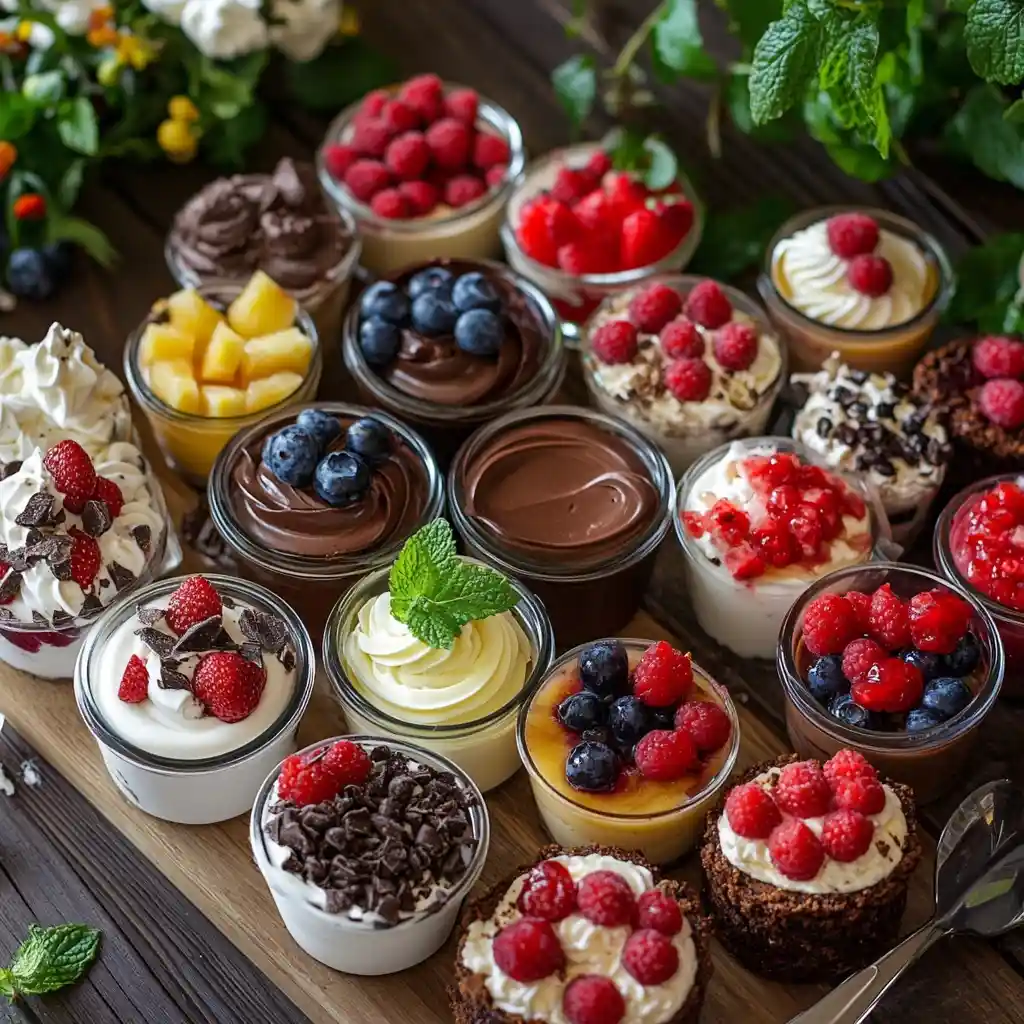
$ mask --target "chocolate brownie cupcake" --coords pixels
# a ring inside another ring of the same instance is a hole
[[[683,883],[660,879],[657,870],[638,854],[615,848],[594,846],[571,848],[552,846],[541,849],[538,861],[517,869],[465,909],[456,959],[456,983],[448,990],[456,1024],[583,1024],[635,1018],[640,1007],[646,1024],[697,1024],[711,970],[709,921],[702,916],[697,895]]]
[[[912,791],[906,786],[878,778],[862,755],[844,749],[823,765],[791,755],[751,768],[727,797],[724,805],[709,814],[701,852],[706,892],[713,915],[716,935],[735,957],[752,971],[781,982],[832,981],[867,965],[896,944],[907,897],[908,881],[921,856]]]

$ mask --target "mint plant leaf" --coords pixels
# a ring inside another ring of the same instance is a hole
[[[968,12],[964,36],[968,57],[976,73],[987,80],[1006,85],[1016,84],[1024,78],[1024,0],[977,0]]]
[[[736,128],[758,141],[769,142],[780,142],[791,141],[798,126],[794,124],[795,116],[793,111],[779,119],[763,125],[755,125],[750,108],[749,74],[735,72],[728,76],[724,84],[723,96],[732,121]]]
[[[98,930],[82,924],[66,924],[47,928],[31,925],[27,939],[15,953],[8,971],[4,972],[2,979],[13,991],[13,995],[38,995],[58,990],[74,983],[84,975],[95,959],[99,946],[100,934]]]
[[[713,77],[716,72],[715,61],[706,53],[698,19],[696,0],[665,0],[662,6],[662,14],[654,26],[652,40],[654,49],[660,63],[678,74],[701,78]]]
[[[1020,288],[1019,269],[1024,252],[1024,233],[1006,233],[993,236],[983,244],[969,250],[957,264],[955,278],[955,290],[944,317],[947,322],[960,325],[973,325],[983,331],[1001,331]]]
[[[7,969],[0,968],[0,994],[11,1000],[15,999],[16,993],[13,975],[11,971]]]
[[[808,83],[816,72],[823,33],[822,25],[809,11],[806,0],[794,0],[787,8],[782,19],[771,23],[755,49],[750,79],[751,113],[755,124],[762,124],[781,116],[801,99]]]
[[[597,79],[594,58],[589,55],[575,55],[556,68],[552,74],[552,82],[558,99],[575,127],[581,126],[593,109],[597,93]]]
[[[947,125],[945,139],[954,150],[973,162],[983,172],[994,179],[1009,182],[1024,190],[1024,126],[1006,119],[1004,115],[1009,105],[1007,98],[993,85],[983,84],[977,86],[969,92],[961,108]]]
[[[699,247],[692,261],[692,272],[717,279],[730,280],[759,265],[772,237],[785,220],[794,212],[793,204],[788,200],[777,197],[766,197],[748,206],[720,213],[709,218]]]
[[[80,218],[54,214],[49,217],[47,223],[47,240],[52,242],[63,240],[73,243],[81,248],[95,261],[105,267],[110,267],[118,260],[118,254],[103,232],[92,224]]]
[[[676,181],[678,174],[678,164],[675,154],[664,142],[656,137],[648,137],[643,144],[643,148],[648,157],[648,165],[643,174],[643,179],[647,188],[653,191],[657,191],[666,188]]]
[[[63,102],[58,106],[57,117],[58,133],[64,144],[70,149],[91,157],[97,153],[99,145],[99,127],[95,110],[90,100],[83,96]]]
[[[730,31],[739,38],[747,50],[751,51],[763,35],[771,22],[782,16],[783,8],[782,0],[717,0],[717,5],[725,9],[728,15]]]
[[[442,519],[435,519],[407,540],[389,573],[389,588],[392,614],[400,621],[405,621],[412,602],[416,598],[431,595],[439,591],[443,583],[443,573],[449,562],[455,561],[456,548],[454,537],[448,523]]]
[[[439,609],[427,598],[416,598],[409,607],[405,622],[411,633],[428,646],[432,648],[450,650],[461,630],[461,624],[444,609]]]
[[[473,621],[490,617],[513,608],[518,602],[518,594],[507,578],[489,567],[456,561],[441,590],[433,599],[434,605],[440,607],[461,625]]]
[[[1009,106],[1004,113],[1004,119],[1013,124],[1024,124],[1024,99],[1018,99]]]

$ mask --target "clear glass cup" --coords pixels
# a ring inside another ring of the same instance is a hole
[[[95,695],[98,685],[112,686],[110,679],[100,678],[100,656],[116,630],[136,614],[137,606],[169,596],[183,582],[181,577],[158,581],[112,606],[102,615],[86,639],[75,669],[75,694],[81,716],[95,739],[112,780],[129,802],[152,816],[184,824],[206,824],[228,820],[249,811],[265,775],[295,749],[297,728],[312,695],[316,664],[315,651],[308,632],[295,610],[266,588],[228,576],[206,574],[205,578],[222,594],[283,619],[296,653],[294,691],[282,714],[264,733],[235,750],[220,756],[189,760],[164,757],[148,752],[113,730],[104,717]]]
[[[362,239],[362,264],[376,275],[387,275],[408,266],[439,258],[484,259],[496,257],[500,252],[499,231],[506,204],[523,171],[525,152],[521,130],[514,118],[494,102],[480,96],[477,126],[505,138],[510,150],[510,160],[504,181],[475,202],[460,208],[415,219],[401,220],[380,217],[366,204],[358,200],[326,170],[322,149],[328,145],[345,143],[350,139],[362,100],[352,103],[331,122],[316,157],[317,170],[323,189],[338,208],[353,215]],[[444,86],[445,93],[464,87],[447,81]],[[387,90],[395,95],[402,88],[399,82]]]
[[[255,861],[292,938],[305,952],[330,968],[356,975],[373,976],[403,971],[428,958],[444,944],[455,925],[462,903],[481,875],[489,851],[490,823],[486,804],[476,784],[456,764],[434,752],[405,742],[387,739],[387,747],[411,760],[450,774],[477,798],[468,813],[477,845],[467,870],[445,900],[390,928],[325,911],[311,901],[305,881],[272,864],[264,828],[268,819],[267,808],[276,790],[280,767],[274,768],[257,792],[250,820],[250,841]],[[350,735],[320,741],[298,752],[306,757],[342,739],[357,743],[369,752],[386,741],[371,735]]]
[[[773,322],[789,343],[792,369],[802,371],[819,369],[832,352],[839,352],[842,362],[865,371],[889,371],[899,377],[907,376],[926,345],[952,295],[955,275],[948,257],[938,241],[907,219],[880,209],[839,206],[827,206],[804,211],[783,224],[768,246],[763,270],[758,280],[758,288]],[[907,322],[882,330],[863,331],[830,326],[807,317],[788,301],[779,288],[774,267],[774,253],[779,243],[802,229],[837,215],[859,211],[873,218],[881,228],[910,240],[925,254],[933,280],[934,290],[931,300],[919,314]]]
[[[278,409],[312,401],[319,385],[322,368],[322,355],[316,326],[308,313],[299,307],[294,324],[313,341],[313,350],[310,364],[302,383],[294,393],[273,407],[235,417],[209,417],[179,411],[165,404],[150,388],[138,359],[140,346],[146,327],[151,323],[161,321],[163,314],[158,309],[151,312],[127,339],[124,355],[124,372],[134,399],[145,413],[161,451],[169,466],[195,487],[205,490],[216,456],[234,435]],[[242,291],[244,284],[234,283],[198,289],[201,296],[217,309],[225,310]]]
[[[788,735],[794,749],[803,757],[825,760],[844,747],[859,750],[881,773],[912,787],[919,804],[936,799],[963,778],[962,768],[978,738],[978,726],[994,705],[1004,678],[1004,652],[995,622],[980,600],[929,570],[891,561],[841,569],[818,580],[799,597],[785,617],[779,636],[776,664],[786,702],[785,711]],[[821,594],[859,590],[870,593],[886,582],[896,595],[905,600],[920,592],[938,587],[950,590],[973,607],[972,628],[982,648],[981,682],[973,700],[960,714],[934,728],[917,733],[875,731],[849,725],[828,714],[811,695],[804,678],[811,657],[801,643],[803,617],[809,603]]]
[[[583,408],[571,406],[543,406],[509,413],[480,429],[460,448],[448,473],[447,489],[450,518],[468,553],[494,566],[507,575],[524,580],[549,611],[559,650],[596,636],[612,635],[627,625],[639,609],[652,574],[656,552],[669,529],[673,481],[669,464],[661,451],[639,432],[620,420]],[[464,511],[467,505],[463,477],[468,464],[489,442],[508,429],[542,419],[579,419],[628,443],[647,470],[660,499],[658,514],[626,552],[584,565],[574,564],[568,552],[558,563],[533,560],[520,551],[505,546],[500,538]]]
[[[719,763],[695,793],[685,794],[677,806],[651,814],[607,812],[593,808],[601,794],[580,794],[574,798],[570,787],[556,787],[543,772],[537,751],[531,751],[530,710],[551,682],[556,683],[575,662],[582,650],[599,641],[595,640],[569,650],[556,659],[530,692],[520,711],[516,733],[520,757],[528,772],[532,791],[544,826],[555,842],[566,847],[597,845],[642,851],[652,862],[660,865],[675,862],[694,847],[704,827],[706,813],[717,803],[735,766],[740,744],[740,725],[736,709],[727,690],[694,662],[693,671],[698,684],[728,714],[731,725],[730,738],[724,751],[713,754],[708,764]],[[651,640],[623,638],[618,641],[626,647],[632,669]],[[559,763],[562,767],[570,748],[566,744]]]

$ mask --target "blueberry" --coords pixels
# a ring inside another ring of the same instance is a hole
[[[460,312],[466,312],[475,309],[485,309],[497,314],[501,308],[501,301],[497,292],[491,283],[483,274],[476,272],[461,275],[455,282],[452,291],[452,298],[455,305]]]
[[[404,326],[407,322],[410,311],[409,299],[403,290],[393,283],[381,280],[370,286],[363,294],[360,301],[361,316],[366,319],[380,319],[398,326]]]
[[[913,709],[907,714],[904,727],[907,733],[915,733],[924,731],[934,728],[942,723],[943,718],[930,708],[919,707]]]
[[[46,299],[52,295],[56,287],[56,281],[43,253],[39,250],[24,248],[12,250],[9,257],[6,274],[7,283],[12,293],[19,297],[35,300]]]
[[[981,658],[981,650],[980,645],[973,633],[969,632],[959,641],[956,649],[944,657],[944,673],[950,676],[962,677],[970,674],[977,666]]]
[[[880,728],[882,723],[875,714],[857,704],[849,693],[837,694],[830,702],[828,706],[829,713],[847,725],[857,726],[862,728],[876,730]]]
[[[628,695],[619,698],[614,701],[608,711],[608,724],[619,750],[631,750],[654,726],[653,717],[646,705],[634,696]]]
[[[472,355],[487,357],[496,356],[500,350],[505,336],[504,326],[499,316],[487,310],[480,309],[467,312],[460,315],[454,329],[456,343],[460,349]]]
[[[273,474],[282,482],[295,487],[306,487],[312,482],[317,466],[319,451],[318,445],[314,437],[296,424],[284,428],[269,437],[265,443],[262,454],[263,460]]]
[[[850,683],[843,674],[842,667],[842,658],[838,655],[821,656],[811,667],[808,672],[807,683],[810,692],[820,703],[827,705],[833,697],[848,692],[850,688]]]
[[[662,729],[672,731],[675,727],[675,715],[679,705],[675,704],[667,707],[649,708],[652,724],[650,729]]]
[[[605,725],[584,730],[580,735],[581,740],[587,742],[596,743],[611,747],[614,745],[614,740],[610,730]]]
[[[629,672],[628,657],[625,649],[619,642],[607,641],[589,645],[580,652],[578,659],[578,674],[583,687],[607,702],[627,690]]]
[[[387,366],[397,355],[401,342],[401,334],[398,327],[381,319],[368,319],[361,324],[359,334],[359,344],[365,359],[370,366],[381,367]]]
[[[609,791],[615,787],[619,770],[619,760],[614,751],[607,745],[594,742],[582,742],[573,748],[567,758],[565,772],[567,780],[572,787],[578,790],[593,792],[602,792]]]
[[[361,458],[346,451],[334,451],[325,456],[316,467],[314,485],[316,492],[321,499],[333,507],[345,507],[360,501],[368,492],[372,476],[370,468]]]
[[[964,709],[970,702],[973,696],[972,692],[960,678],[940,677],[926,683],[920,706],[935,713],[943,720],[951,718]]]
[[[585,690],[572,694],[563,700],[557,710],[558,718],[567,729],[580,733],[603,726],[605,722],[605,704],[594,694]]]
[[[42,251],[45,259],[55,280],[60,283],[69,276],[72,268],[73,246],[65,240],[44,244]]]
[[[350,425],[346,433],[345,448],[359,456],[371,466],[377,465],[387,460],[391,453],[393,445],[392,433],[382,422],[372,417],[363,417]]]
[[[314,438],[321,454],[325,452],[332,441],[341,434],[341,425],[336,416],[319,409],[305,409],[298,415],[296,425]]]
[[[944,670],[942,656],[937,654],[912,648],[901,653],[900,656],[903,661],[918,668],[925,680],[933,679],[942,674]]]
[[[437,292],[446,297],[451,296],[453,276],[451,272],[443,267],[430,267],[415,274],[409,281],[406,288],[409,298],[414,300],[423,294],[429,292]]]
[[[450,300],[437,292],[425,292],[415,299],[412,306],[412,324],[415,329],[425,335],[440,335],[453,332],[459,314]]]

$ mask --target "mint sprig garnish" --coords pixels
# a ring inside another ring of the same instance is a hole
[[[436,519],[409,538],[392,567],[389,576],[390,608],[393,617],[408,626],[411,633],[424,643],[435,649],[450,649],[466,623],[490,617],[513,608],[519,602],[518,594],[506,577],[492,569],[466,562],[457,557],[455,540],[450,525],[444,519]]]
[[[0,968],[0,993],[12,1001],[20,996],[39,995],[59,990],[76,982],[86,973],[96,957],[100,940],[100,933],[97,929],[81,924],[66,924],[53,927],[29,926],[29,936],[16,951],[8,968]]]

